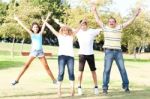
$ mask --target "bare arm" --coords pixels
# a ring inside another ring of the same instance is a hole
[[[59,27],[67,26],[66,24],[62,23],[57,19],[54,19],[55,22],[59,25],[61,26]],[[72,35],[75,36],[75,34],[79,31],[81,26],[80,26],[76,29],[70,28],[72,29],[74,34]],[[68,26],[68,27],[69,27],[70,26]]]
[[[54,19],[55,22],[59,25],[61,26],[59,27],[65,26],[65,24],[60,22],[58,19]]]
[[[14,21],[15,19],[18,23],[19,24],[30,34],[32,34],[32,32],[22,23],[16,15],[14,15]]]
[[[58,36],[59,33],[49,24],[46,22],[45,21],[46,26],[51,30],[54,35]]]
[[[73,31],[75,36],[76,32],[77,34],[81,28],[81,27],[84,22],[87,22],[87,20],[88,19],[84,18],[81,23],[80,23],[76,29],[72,29],[75,31]]]
[[[103,23],[101,19],[99,18],[96,7],[97,6],[93,5],[92,10],[93,13],[96,20],[96,21],[100,27],[103,27]]]
[[[131,19],[124,23],[123,23],[122,27],[123,25],[123,28],[125,28],[129,25],[134,22],[134,21],[141,11],[141,9],[139,8],[134,17],[131,18]]]
[[[43,24],[40,32],[42,34],[44,31],[46,24],[46,23],[48,20],[51,14],[52,13],[48,13],[48,14],[45,20],[44,21],[42,17]]]

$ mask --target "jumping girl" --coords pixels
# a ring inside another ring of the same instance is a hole
[[[42,46],[42,34],[44,30],[45,26],[45,23],[48,19],[50,15],[49,13],[48,15],[42,26],[42,28],[40,27],[38,23],[34,22],[35,23],[32,23],[31,29],[27,29],[25,25],[23,25],[23,24],[16,15],[14,15],[14,19],[29,33],[32,41],[32,46],[30,54],[28,60],[24,65],[22,70],[15,81],[11,84],[13,85],[17,85],[15,84],[19,83],[19,81],[22,76],[27,69],[30,65],[33,60],[37,57],[39,58],[42,64],[45,68],[45,70],[46,70],[48,74],[51,78],[53,81],[53,83],[56,83],[56,81],[49,67],[44,54]]]
[[[61,27],[58,33],[51,25],[46,22],[46,25],[58,39],[59,43],[58,58],[58,69],[59,67],[58,74],[58,96],[61,97],[61,86],[64,76],[65,69],[65,65],[67,65],[68,69],[69,78],[71,86],[71,96],[74,96],[75,91],[74,88],[74,82],[75,78],[74,73],[74,58],[73,43],[74,31],[73,33],[72,29],[65,25],[61,24],[57,22],[55,23],[58,23]]]

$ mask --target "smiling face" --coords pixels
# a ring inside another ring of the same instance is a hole
[[[69,29],[68,28],[64,26],[64,27],[61,28],[61,30],[62,34],[68,34],[69,33]]]
[[[83,30],[87,30],[88,26],[87,27],[87,22],[85,22],[81,24],[81,29]]]
[[[87,20],[80,20],[80,22],[79,22],[81,26],[81,28],[84,32],[85,31],[88,29],[88,25]]]
[[[64,35],[68,35],[69,36],[73,35],[72,29],[68,28],[70,27],[64,26],[60,28],[60,31],[59,29],[60,34]]]
[[[116,20],[115,18],[110,18],[108,22],[109,27],[113,28],[116,27],[116,23],[117,25]]]
[[[40,31],[40,27],[37,23],[33,23],[31,29],[32,32],[35,33],[39,33]]]
[[[33,25],[32,30],[34,33],[38,33],[39,32],[39,28],[38,25]]]

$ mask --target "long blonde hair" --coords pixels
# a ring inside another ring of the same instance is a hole
[[[62,26],[59,31],[60,34],[63,35],[64,35],[64,34],[69,36],[73,36],[73,32],[71,28],[67,26]],[[65,31],[65,32],[64,33],[64,31]]]

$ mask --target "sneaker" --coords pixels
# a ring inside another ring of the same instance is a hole
[[[103,89],[103,93],[104,95],[108,94],[107,89]]]
[[[57,84],[57,80],[53,80],[53,84]]]
[[[125,88],[124,90],[126,93],[130,93],[130,92],[129,88]]]
[[[11,83],[13,86],[17,84],[18,82],[19,84],[19,82],[15,80],[15,81]]]
[[[82,88],[80,87],[78,87],[78,95],[81,95],[79,96],[83,95]]]
[[[98,88],[94,88],[94,94],[97,95],[99,94],[99,92]]]

